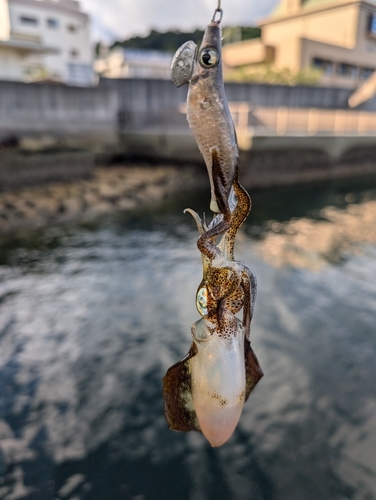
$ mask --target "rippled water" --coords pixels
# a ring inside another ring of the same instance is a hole
[[[180,434],[169,430],[164,419],[160,382],[167,368],[190,349],[190,325],[199,318],[194,305],[195,290],[202,277],[193,221],[180,213],[185,206],[203,210],[199,197],[173,200],[151,211],[119,215],[104,220],[95,227],[51,228],[40,234],[2,243],[0,258],[0,499],[137,500],[232,500],[371,500],[376,498],[376,239],[355,241],[356,246],[332,249],[341,258],[328,260],[328,264],[312,271],[309,265],[281,265],[264,258],[264,244],[280,227],[292,218],[308,220],[316,229],[327,206],[333,205],[346,213],[348,206],[362,206],[364,200],[375,200],[376,179],[363,181],[261,191],[253,194],[254,209],[237,245],[237,257],[249,263],[258,276],[259,291],[252,328],[253,346],[266,374],[247,402],[239,425],[232,439],[220,449],[212,449],[199,433]],[[305,249],[309,259],[316,251],[314,247]]]

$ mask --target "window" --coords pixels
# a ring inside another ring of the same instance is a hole
[[[77,26],[76,26],[72,24],[71,24],[67,26],[67,30],[71,33],[76,33],[78,30]]]
[[[312,62],[313,67],[321,71],[326,75],[332,75],[334,71],[334,63],[330,61],[321,59],[322,58],[314,58]]]
[[[372,36],[376,36],[376,14],[371,14],[369,15],[368,24],[368,33]]]
[[[59,21],[56,19],[52,18],[48,18],[46,22],[48,27],[54,29],[58,28],[59,24]]]
[[[375,70],[371,68],[361,68],[360,71],[360,75],[361,79],[365,80],[369,78],[374,72]]]
[[[26,16],[20,16],[20,21],[22,24],[26,24],[30,26],[34,26],[38,25],[38,21],[39,22],[37,18]]]
[[[358,68],[355,66],[348,64],[344,63],[340,63],[338,67],[338,74],[344,77],[355,78],[359,77],[358,76]]]

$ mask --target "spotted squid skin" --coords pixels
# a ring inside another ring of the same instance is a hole
[[[205,343],[197,340],[198,332],[201,331],[201,336],[210,338],[212,334],[210,330],[203,333],[203,329],[208,327],[202,318],[192,326],[194,340],[187,355],[168,369],[163,381],[164,409],[165,417],[169,427],[173,430],[186,432],[194,430],[203,432],[211,445],[215,447],[224,444],[231,436],[239,420],[244,402],[264,374],[249,341],[244,334],[245,330],[239,326],[239,336],[236,342],[220,344],[218,337],[212,342]],[[205,365],[205,358],[211,354],[225,354],[224,363],[210,368]],[[245,375],[245,391],[243,404],[241,400],[241,390],[243,386],[243,366]],[[224,389],[218,382],[227,379]],[[235,367],[236,381],[231,382]],[[239,342],[242,337],[244,342],[242,350]],[[240,355],[243,351],[244,356],[238,365]],[[196,377],[204,376],[202,382]],[[226,401],[226,406],[220,403]],[[193,360],[198,356],[197,361]]]
[[[195,332],[200,329],[207,329],[205,319],[201,319],[193,325],[192,330],[195,337],[194,341],[198,353],[190,359],[191,377],[193,405],[201,431],[213,447],[218,447],[225,443],[233,433],[237,425],[241,415],[245,399],[246,381],[244,357],[244,329],[240,321],[236,320],[237,334],[226,340],[215,331],[205,339],[198,339]]]

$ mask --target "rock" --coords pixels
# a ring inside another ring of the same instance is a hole
[[[93,206],[98,203],[99,199],[99,197],[92,192],[90,191],[86,193],[85,193],[83,197],[84,202],[87,208]]]
[[[9,223],[7,219],[6,219],[2,216],[0,216],[0,235],[1,233],[5,233],[7,232],[11,229],[11,225]]]
[[[89,218],[94,218],[98,216],[113,212],[111,211],[114,211],[114,205],[108,202],[102,201],[97,204],[86,211],[85,215]]]
[[[122,210],[126,210],[134,208],[136,205],[136,200],[133,198],[128,197],[126,198],[120,198],[117,203],[117,207]]]
[[[81,199],[77,197],[73,197],[67,199],[63,201],[62,206],[63,204],[64,209],[62,212],[64,215],[64,217],[70,217],[75,216],[83,211],[83,203]]]
[[[136,167],[132,166],[121,166],[102,168],[96,168],[93,177],[88,180],[81,180],[70,183],[59,183],[27,188],[13,192],[0,193],[0,234],[19,228],[38,227],[46,225],[53,220],[66,222],[72,219],[76,220],[81,218],[90,219],[119,210],[129,210],[140,204],[154,202],[163,199],[167,194],[182,188],[193,187],[200,182],[196,175],[187,169],[162,166],[153,166],[141,165]]]
[[[43,198],[38,200],[34,200],[35,205],[37,214],[41,216],[42,217],[49,218],[55,216],[58,212],[58,201],[52,198]]]

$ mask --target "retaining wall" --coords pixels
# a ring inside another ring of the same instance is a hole
[[[116,140],[116,132],[120,130],[138,129],[151,126],[168,127],[187,124],[185,118],[178,111],[178,106],[186,100],[187,86],[177,89],[172,81],[143,79],[102,79],[97,87],[80,88],[48,83],[34,84],[0,81],[0,138],[14,134],[53,134],[61,138],[74,137],[96,139],[100,142],[110,142]],[[230,83],[225,85],[228,101],[246,101],[258,106],[314,107],[344,109],[348,108],[347,101],[351,91],[343,89],[303,86],[292,86]],[[362,105],[362,109],[376,110],[376,98]]]
[[[0,189],[22,184],[39,183],[48,180],[64,180],[87,175],[93,168],[93,156],[87,157],[69,153],[69,148],[81,148],[94,153],[109,154],[124,152],[130,155],[156,158],[162,160],[203,161],[189,130],[185,115],[179,111],[179,106],[186,101],[187,86],[177,89],[171,81],[142,79],[130,80],[103,79],[96,88],[79,88],[53,84],[27,84],[16,82],[0,82]],[[298,165],[306,165],[303,170],[328,175],[335,162],[343,163],[343,154],[360,147],[367,148],[367,160],[362,157],[345,166],[346,175],[376,168],[376,151],[373,147],[374,138],[370,136],[366,138],[332,137],[323,138],[315,137],[290,138],[281,136],[253,139],[249,148],[243,148],[243,154],[249,149],[245,164],[254,171],[252,175],[267,176],[271,182],[278,177],[273,165],[277,165],[282,180],[288,178],[287,169],[296,182],[302,176]],[[228,101],[246,101],[258,106],[310,108],[346,109],[351,90],[301,86],[294,87],[253,84],[232,84],[225,85]],[[66,156],[58,156],[50,151],[49,155],[14,158],[12,151],[18,143],[23,150],[45,150],[66,151]],[[376,98],[362,105],[362,109],[376,111]],[[286,162],[282,161],[281,153],[285,150]],[[291,149],[300,151],[292,156]]]

